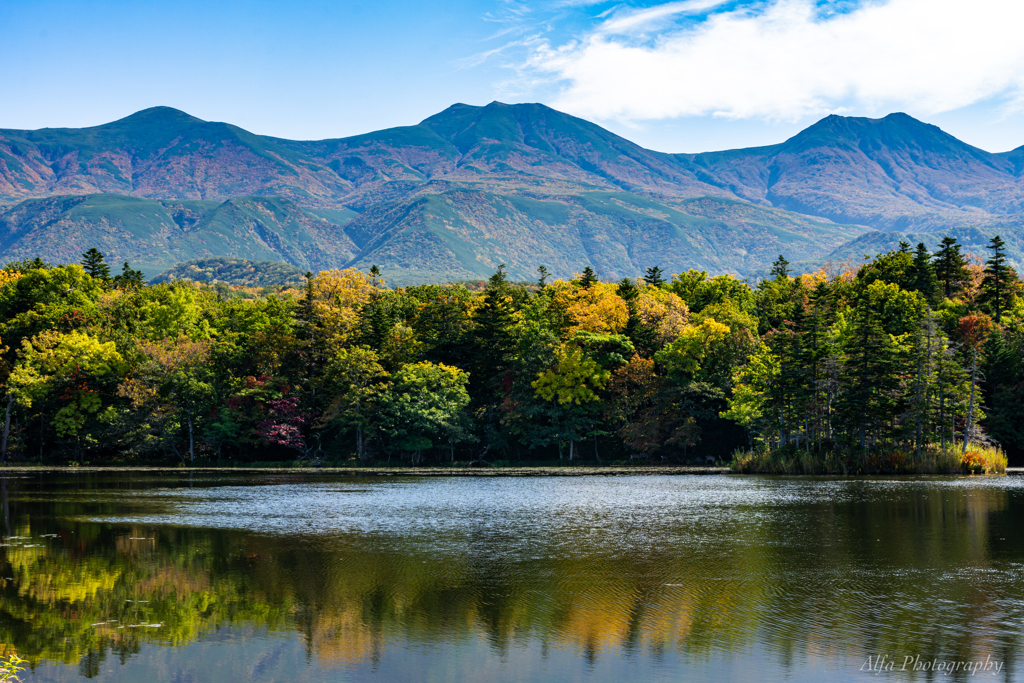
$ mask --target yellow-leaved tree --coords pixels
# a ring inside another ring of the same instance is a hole
[[[78,438],[89,417],[98,415],[103,407],[98,384],[113,381],[124,371],[124,362],[113,342],[104,342],[84,332],[74,331],[65,334],[57,331],[47,331],[23,342],[9,380],[16,403],[27,408],[36,403],[55,397],[59,406],[52,421],[58,436]]]
[[[553,308],[560,314],[563,338],[569,338],[578,331],[583,331],[604,334],[618,334],[625,328],[629,314],[626,303],[617,293],[618,286],[613,283],[596,282],[584,287],[572,282],[557,281],[550,286],[555,290],[552,299]]]
[[[349,341],[355,333],[359,320],[359,309],[370,301],[378,286],[370,276],[354,268],[340,270],[321,271],[311,281],[312,312],[334,345],[341,345]],[[378,280],[379,285],[383,285],[383,280]]]

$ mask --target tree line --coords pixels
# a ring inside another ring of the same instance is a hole
[[[993,237],[985,263],[964,254],[955,239],[946,237],[934,253],[907,245],[858,264],[831,265],[796,277],[780,255],[769,276],[753,285],[736,277],[693,270],[671,276],[653,266],[640,278],[603,283],[589,266],[572,280],[555,280],[540,266],[536,283],[512,283],[500,266],[479,292],[454,284],[388,288],[376,267],[308,273],[301,287],[260,289],[178,282],[149,285],[127,264],[114,276],[101,253],[91,248],[79,264],[51,265],[38,259],[8,264],[0,273],[0,378],[4,415],[0,459],[91,462],[349,461],[423,464],[459,461],[650,460],[677,462],[728,458],[735,449],[752,447],[841,456],[867,470],[872,456],[998,442],[1012,454],[1024,446],[1019,414],[1024,405],[1024,303],[1020,279],[1007,262],[1003,240]]]

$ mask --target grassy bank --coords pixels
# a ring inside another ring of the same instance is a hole
[[[1007,458],[1001,449],[994,447],[972,446],[964,454],[962,447],[946,448],[933,444],[923,449],[919,458],[915,452],[896,449],[869,452],[866,457],[862,452],[832,450],[820,453],[800,450],[793,446],[774,450],[762,449],[736,452],[729,469],[738,473],[831,475],[879,474],[1006,474]]]

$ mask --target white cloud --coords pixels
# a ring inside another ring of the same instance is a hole
[[[615,13],[611,19],[601,24],[597,30],[597,34],[614,35],[623,35],[635,33],[672,17],[683,15],[691,15],[706,11],[722,4],[724,0],[682,0],[639,10],[633,10]]]
[[[1024,92],[1024,45],[1019,29],[1024,19],[1024,4],[1011,0],[975,0],[969,4],[952,0],[889,0],[823,19],[812,0],[776,0],[753,9],[747,7],[711,14],[705,20],[676,24],[652,37],[638,37],[636,32],[656,21],[706,10],[720,4],[709,0],[686,0],[627,14],[615,13],[585,37],[556,47],[546,42],[535,48],[528,65],[564,84],[553,106],[582,116],[601,119],[642,120],[706,115],[795,121],[810,115],[848,110],[881,113],[901,109],[924,115],[948,111],[999,95],[1020,101]]]

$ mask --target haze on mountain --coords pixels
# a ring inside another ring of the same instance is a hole
[[[206,122],[166,106],[148,109],[109,124],[85,129],[0,130],[0,261],[39,256],[52,261],[72,261],[93,245],[115,262],[129,261],[151,275],[186,260],[219,257],[282,261],[306,270],[378,264],[392,284],[484,278],[503,262],[514,279],[530,279],[539,264],[564,277],[590,266],[605,280],[638,275],[652,264],[674,273],[694,268],[745,275],[762,271],[778,254],[813,264],[893,243],[909,235],[933,248],[945,233],[957,234],[978,251],[991,234],[1002,234],[1017,265],[1024,255],[1020,215],[1024,210],[1024,147],[1005,154],[987,153],[902,113],[876,119],[829,116],[779,145],[701,154],[668,154],[644,149],[593,124],[538,104],[479,106],[457,104],[415,125],[333,140],[295,141],[256,135],[226,123]]]

